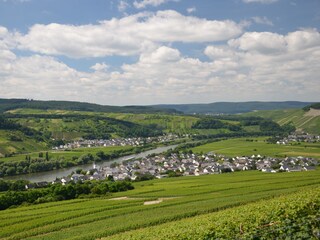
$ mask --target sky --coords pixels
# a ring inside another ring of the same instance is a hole
[[[106,105],[136,105],[227,102],[260,101],[320,101],[320,0],[115,0],[0,0],[0,98],[24,98],[40,100],[69,100],[96,103]]]

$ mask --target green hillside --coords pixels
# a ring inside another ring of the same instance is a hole
[[[318,110],[312,109],[306,112],[304,110],[300,109],[288,109],[286,110],[279,110],[261,111],[257,111],[249,113],[242,114],[242,116],[252,116],[265,118],[274,120],[275,121],[281,125],[292,122],[297,129],[298,130],[307,131],[305,132],[316,134],[320,134],[320,110]]]
[[[135,189],[98,198],[88,199],[81,199],[27,206],[1,211],[0,220],[0,238],[5,239],[94,239],[108,237],[115,239],[194,239],[198,236],[202,239],[210,239],[207,237],[237,239],[240,234],[246,233],[248,237],[266,225],[276,222],[285,234],[292,234],[301,228],[294,228],[295,224],[300,224],[302,230],[311,234],[317,230],[315,220],[318,218],[311,218],[319,209],[319,170],[315,171],[275,174],[266,174],[259,172],[240,172],[231,174],[209,175],[194,177],[186,177],[165,179],[134,183]],[[291,227],[291,232],[285,231],[282,227]],[[211,235],[215,233],[231,235]],[[289,195],[284,197],[276,198],[282,195]],[[262,202],[251,203],[263,200]]]
[[[227,133],[231,131],[227,128],[211,129],[196,129],[191,127],[202,118],[199,116],[180,115],[170,114],[152,114],[146,113],[142,114],[122,113],[112,113],[92,112],[80,111],[58,110],[21,109],[6,111],[6,116],[16,121],[25,126],[42,131],[52,132],[52,137],[59,139],[63,138],[69,140],[84,136],[86,132],[94,131],[98,122],[93,120],[98,118],[101,124],[114,128],[114,131],[106,131],[113,137],[117,137],[126,135],[116,130],[118,129],[117,125],[140,126],[150,128],[154,130],[160,130],[165,133],[188,134],[210,134]],[[235,120],[220,120],[237,125],[239,122]]]
[[[36,141],[36,140],[32,138],[27,136],[20,131],[16,131],[0,130],[0,157],[9,156],[16,153],[21,153],[34,152],[43,150],[47,147],[44,143],[40,143]]]

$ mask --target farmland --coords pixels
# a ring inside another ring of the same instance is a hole
[[[282,157],[291,156],[302,156],[309,157],[320,158],[320,143],[304,143],[292,145],[285,145],[269,144],[266,142],[266,138],[261,137],[259,138],[248,139],[242,138],[230,139],[211,143],[199,146],[192,149],[195,153],[207,153],[212,151],[216,153],[232,157],[237,156],[248,156],[260,154],[262,156]]]
[[[300,190],[306,190],[310,187],[314,188],[320,185],[319,170],[307,172],[272,174],[264,174],[260,172],[240,172],[231,174],[211,175],[196,177],[187,177],[157,180],[134,183],[135,189],[126,192],[116,193],[102,198],[82,199],[28,206],[5,210],[1,212],[0,221],[0,238],[9,239],[93,239],[115,235],[113,239],[120,239],[117,234],[137,229],[141,233],[150,233],[151,227],[157,225],[156,232],[160,232],[162,222],[174,226],[189,226],[194,216],[200,215],[194,219],[197,224],[203,218],[217,219],[225,214],[226,208],[231,211],[228,216],[234,211],[241,211],[242,207],[237,208],[237,206],[286,194],[294,193]],[[159,204],[145,205],[146,201],[154,201]],[[123,239],[130,239],[130,232],[125,234]],[[246,211],[245,205],[242,211]],[[204,226],[208,227],[208,222]]]

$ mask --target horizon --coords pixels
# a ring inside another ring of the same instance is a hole
[[[320,73],[320,2],[316,0],[247,0],[215,1],[205,0],[198,2],[190,0],[97,0],[93,2],[70,0],[0,0],[0,98],[38,99],[44,101],[77,101],[114,106],[135,106],[189,104],[206,104],[220,102],[282,102],[287,101],[318,102],[320,93],[319,77]]]
[[[307,101],[298,101],[294,100],[278,101],[237,101],[239,102],[233,101],[223,101],[211,102],[203,103],[205,102],[187,103],[181,103],[183,104],[175,103],[159,103],[147,105],[116,105],[102,104],[91,102],[82,101],[66,100],[55,100],[51,99],[47,100],[36,99],[16,98],[1,98],[0,96],[0,100],[21,100],[36,101],[40,101],[47,102],[45,101],[67,102],[84,103],[101,105],[102,106],[108,106],[123,107],[140,106],[149,107],[165,105],[171,106],[178,105],[205,105],[221,103],[271,103],[281,103],[288,102],[295,103],[293,102],[313,104],[320,102],[320,101],[311,101],[313,102]]]

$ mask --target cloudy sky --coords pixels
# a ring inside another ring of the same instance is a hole
[[[166,103],[205,103],[223,101],[280,101],[285,100],[320,101],[320,0],[122,0],[0,0],[0,98],[28,98],[44,100],[70,100],[83,101],[108,105],[142,105]]]

